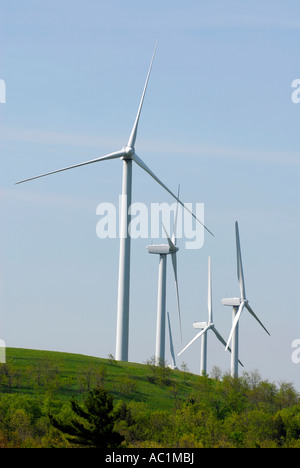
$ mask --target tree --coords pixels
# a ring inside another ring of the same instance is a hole
[[[162,386],[171,384],[170,383],[171,369],[168,367],[166,362],[162,359],[152,356],[151,359],[146,361],[146,364],[149,370],[151,370],[152,374],[153,375],[147,376],[147,381],[152,383],[156,383]]]
[[[68,440],[74,444],[91,448],[118,448],[124,439],[119,433],[114,430],[114,424],[118,416],[114,411],[113,398],[102,386],[88,392],[85,404],[85,408],[81,407],[74,398],[71,401],[71,407],[76,416],[67,424],[61,422],[52,415],[49,415],[51,423],[54,427],[65,433]]]
[[[221,368],[215,365],[216,366],[213,366],[211,373],[211,378],[215,380],[220,381],[222,377],[222,372]]]

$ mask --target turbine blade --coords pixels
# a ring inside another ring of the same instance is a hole
[[[135,152],[132,157],[133,160],[158,183],[176,200],[178,201],[178,203],[182,205],[184,209],[186,209],[203,227],[214,237],[213,233],[195,216],[193,212],[189,210],[181,200],[163,183],[139,157]]]
[[[172,237],[172,241],[176,247],[176,232],[177,226],[178,208],[178,200],[177,202],[176,211],[175,216],[173,230]],[[180,186],[179,184],[178,189],[177,197],[179,200],[180,192]]]
[[[134,148],[135,143],[137,134],[137,130],[140,116],[146,91],[153,63],[157,47],[158,41],[157,41],[155,45],[154,53],[153,54],[149,68],[141,99],[138,110],[137,114],[132,130],[128,143],[128,146]]]
[[[226,347],[226,343],[224,339],[213,325],[212,328],[212,329],[219,341]],[[230,350],[229,346],[228,349]]]
[[[258,322],[270,337],[270,333],[269,332],[259,319],[256,315],[253,310],[249,304],[250,303],[245,303],[246,307],[250,313]]]
[[[167,312],[168,324],[169,333],[170,349],[171,355],[173,362],[173,367],[176,367],[176,362],[174,350],[172,335],[171,326],[170,321],[169,312]]]
[[[179,356],[193,343],[200,337],[210,328],[211,328],[211,325],[207,325],[206,327],[193,338],[183,350],[182,349],[178,355]]]
[[[211,323],[213,322],[212,317],[212,293],[211,274],[211,259],[209,255],[208,264],[208,304],[209,322]]]
[[[124,156],[126,154],[123,150],[112,153],[108,154],[99,158],[96,158],[92,160],[70,166],[57,170],[46,173],[33,177],[16,182],[15,185],[16,185],[36,179],[44,177],[50,175],[68,170],[82,166],[95,163],[101,161],[112,159],[120,158]]]
[[[239,231],[238,222],[236,221],[235,225],[236,235],[236,239],[237,259],[237,273],[239,285],[240,287],[241,299],[245,299],[246,298],[245,285],[243,272],[242,261],[240,243]]]
[[[179,293],[178,285],[177,268],[177,261],[176,252],[175,252],[171,254],[171,256],[173,268],[175,280],[176,295],[177,301],[178,316],[179,318],[180,332],[181,340],[182,342],[182,333],[181,314],[180,308]]]
[[[237,324],[240,318],[242,312],[245,305],[245,304],[244,300],[240,305],[237,313],[233,322],[232,328],[229,336],[225,350],[227,350],[229,346],[229,344],[231,340]]]
[[[168,233],[163,223],[162,224],[163,228],[165,232],[169,245],[171,251],[176,251],[176,247],[170,238]]]
[[[226,345],[226,343],[222,336],[221,336],[215,327],[213,325],[212,329],[219,340],[225,347]],[[231,348],[228,346],[227,348],[230,353],[231,353]],[[243,363],[239,360],[240,365],[243,367],[244,367]]]

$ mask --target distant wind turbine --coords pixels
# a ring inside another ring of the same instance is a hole
[[[208,322],[195,322],[193,325],[194,328],[201,330],[188,344],[178,355],[179,356],[193,343],[199,338],[201,337],[201,352],[200,371],[200,375],[207,374],[207,331],[212,330],[220,342],[226,347],[226,342],[217,330],[213,322],[212,299],[211,261],[211,259],[209,256],[208,263]],[[227,349],[231,352],[230,348]],[[239,361],[242,366],[244,365]]]
[[[258,318],[252,309],[246,297],[245,284],[242,263],[239,232],[238,221],[235,224],[236,239],[237,261],[237,274],[240,290],[240,298],[228,298],[222,299],[222,305],[229,306],[233,307],[232,328],[228,339],[227,344],[225,349],[228,350],[230,341],[232,340],[232,349],[231,372],[231,376],[235,378],[238,377],[238,349],[239,345],[238,340],[239,320],[245,306],[250,313],[258,322],[266,332],[269,336],[270,334],[262,323]]]
[[[131,219],[130,210],[132,194],[132,160],[146,172],[189,212],[212,235],[214,235],[209,230],[184,204],[150,169],[135,152],[135,145],[139,121],[143,103],[157,46],[156,43],[147,76],[135,121],[127,144],[121,150],[84,162],[33,177],[17,182],[19,184],[60,172],[87,165],[112,159],[123,159],[122,203],[121,208],[120,235],[119,271],[118,294],[117,330],[116,335],[116,359],[122,361],[128,361],[129,320],[129,303],[130,281],[130,248],[131,240],[128,229]]]
[[[156,363],[158,364],[165,361],[165,332],[166,310],[166,277],[167,255],[171,255],[172,262],[175,280],[175,284],[177,301],[178,313],[181,337],[182,337],[180,308],[178,284],[177,267],[177,259],[176,255],[178,251],[176,236],[176,230],[178,207],[178,203],[177,206],[173,229],[172,240],[170,238],[168,233],[163,225],[168,242],[168,244],[152,244],[147,246],[148,253],[159,255],[159,268],[158,287],[157,310],[156,344],[156,349],[155,353]],[[178,198],[179,196],[179,189],[178,191]]]

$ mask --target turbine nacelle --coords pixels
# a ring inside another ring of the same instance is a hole
[[[193,324],[193,328],[198,329],[204,329],[209,326],[212,326],[213,324],[214,323],[202,322],[194,322]]]
[[[158,254],[165,255],[173,253],[176,253],[179,249],[178,247],[174,246],[175,247],[171,249],[169,245],[170,244],[157,244],[155,245],[150,245],[146,247],[148,251],[148,253],[153,254]]]
[[[239,307],[242,302],[247,303],[249,302],[247,300],[235,297],[233,298],[226,298],[222,299],[222,304],[226,306],[237,307]]]

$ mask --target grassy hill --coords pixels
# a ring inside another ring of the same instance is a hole
[[[174,407],[174,399],[185,400],[191,392],[199,377],[182,371],[166,369],[159,369],[151,364],[142,364],[122,362],[118,362],[112,359],[105,359],[82,355],[59,352],[11,348],[7,348],[6,353],[7,372],[11,372],[11,376],[1,380],[0,374],[0,390],[2,384],[3,390],[32,395],[44,393],[54,393],[57,398],[70,399],[73,395],[80,396],[94,386],[98,384],[104,384],[106,389],[117,399],[121,399],[127,401],[132,400],[143,402],[153,409],[166,409]]]
[[[70,446],[64,436],[51,425],[49,414],[55,415],[63,424],[73,418],[70,401],[73,396],[82,403],[89,390],[101,385],[114,397],[114,410],[117,416],[114,428],[122,435],[126,447],[190,448],[221,447],[246,448],[251,447],[287,448],[300,447],[300,396],[291,383],[281,382],[278,387],[273,383],[262,379],[257,372],[246,373],[238,379],[232,379],[228,374],[217,380],[167,368],[154,366],[152,361],[144,364],[117,362],[113,359],[104,359],[68,353],[7,348],[7,364],[0,364],[0,447],[61,447]]]

